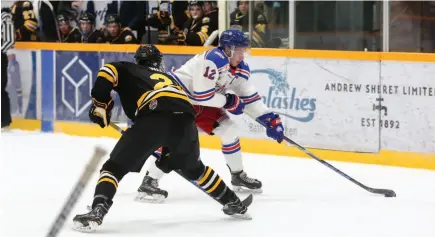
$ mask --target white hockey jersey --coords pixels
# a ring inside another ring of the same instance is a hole
[[[261,96],[257,92],[256,88],[249,82],[250,72],[248,64],[243,61],[235,68],[230,67],[229,59],[220,48],[214,48],[203,53],[196,55],[175,71],[169,72],[185,90],[192,103],[198,105],[222,108],[226,102],[225,92],[226,94],[228,89],[232,91],[242,99],[245,104],[245,111],[249,115],[254,118],[269,112],[268,108],[264,104],[261,100]]]

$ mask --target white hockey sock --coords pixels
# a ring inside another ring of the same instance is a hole
[[[155,163],[155,159],[154,161],[150,162],[150,165],[148,169],[148,176],[149,176],[154,179],[160,180],[163,176],[165,173],[158,168]]]
[[[243,170],[243,166],[241,154],[241,149],[239,141],[239,139],[236,140],[230,143],[224,143],[223,141],[222,147],[222,151],[225,157],[227,165],[229,166],[232,173],[236,172],[241,171]]]

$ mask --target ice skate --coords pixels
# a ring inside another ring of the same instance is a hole
[[[231,216],[235,218],[242,219],[250,220],[253,218],[247,213],[248,207],[252,202],[253,198],[251,193],[246,199],[242,201],[234,194],[234,198],[232,198],[229,202],[225,204],[222,210],[225,214]]]
[[[136,198],[135,196],[135,201],[141,202],[156,203],[160,203],[164,201],[167,197],[169,193],[165,190],[160,189],[158,186],[158,180],[146,175],[144,178],[142,183],[138,189],[138,192]]]
[[[241,172],[236,172],[231,174],[231,183],[235,192],[245,192],[258,193],[262,193],[262,185],[261,181],[258,180],[253,178],[248,177],[246,173],[243,171],[239,171]]]
[[[80,215],[76,215],[73,220],[74,225],[72,229],[82,232],[92,232],[94,231],[102,224],[104,216],[106,215],[110,207],[111,206],[105,203],[101,203],[99,204],[98,204],[88,213]]]

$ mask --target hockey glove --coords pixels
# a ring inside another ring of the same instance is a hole
[[[96,99],[92,98],[93,104],[89,112],[89,117],[92,122],[100,125],[101,128],[107,127],[110,122],[111,114],[114,104],[112,99],[107,103],[103,103],[96,100]]]
[[[281,120],[278,114],[272,113],[268,113],[258,117],[258,121],[259,119],[266,127],[267,136],[275,140],[279,143],[281,143],[283,139],[284,135],[284,128],[281,122]]]
[[[226,103],[224,106],[225,109],[229,112],[233,114],[238,115],[242,114],[244,109],[245,105],[241,99],[236,95],[227,93],[225,96],[226,96]]]

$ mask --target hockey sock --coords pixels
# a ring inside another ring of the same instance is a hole
[[[243,169],[241,150],[239,139],[234,140],[230,142],[224,143],[223,141],[222,147],[222,151],[225,157],[226,161],[226,162],[232,173],[242,171]]]
[[[106,203],[110,205],[111,205],[112,201],[113,198],[117,190],[118,186],[118,180],[111,172],[105,170],[101,171],[100,176],[95,189],[94,199],[92,204],[92,208],[94,208],[97,204],[102,203]]]
[[[206,166],[204,172],[196,182],[199,187],[212,196],[218,200],[222,200],[225,204],[228,200],[228,194],[232,192],[218,174],[210,167]]]

